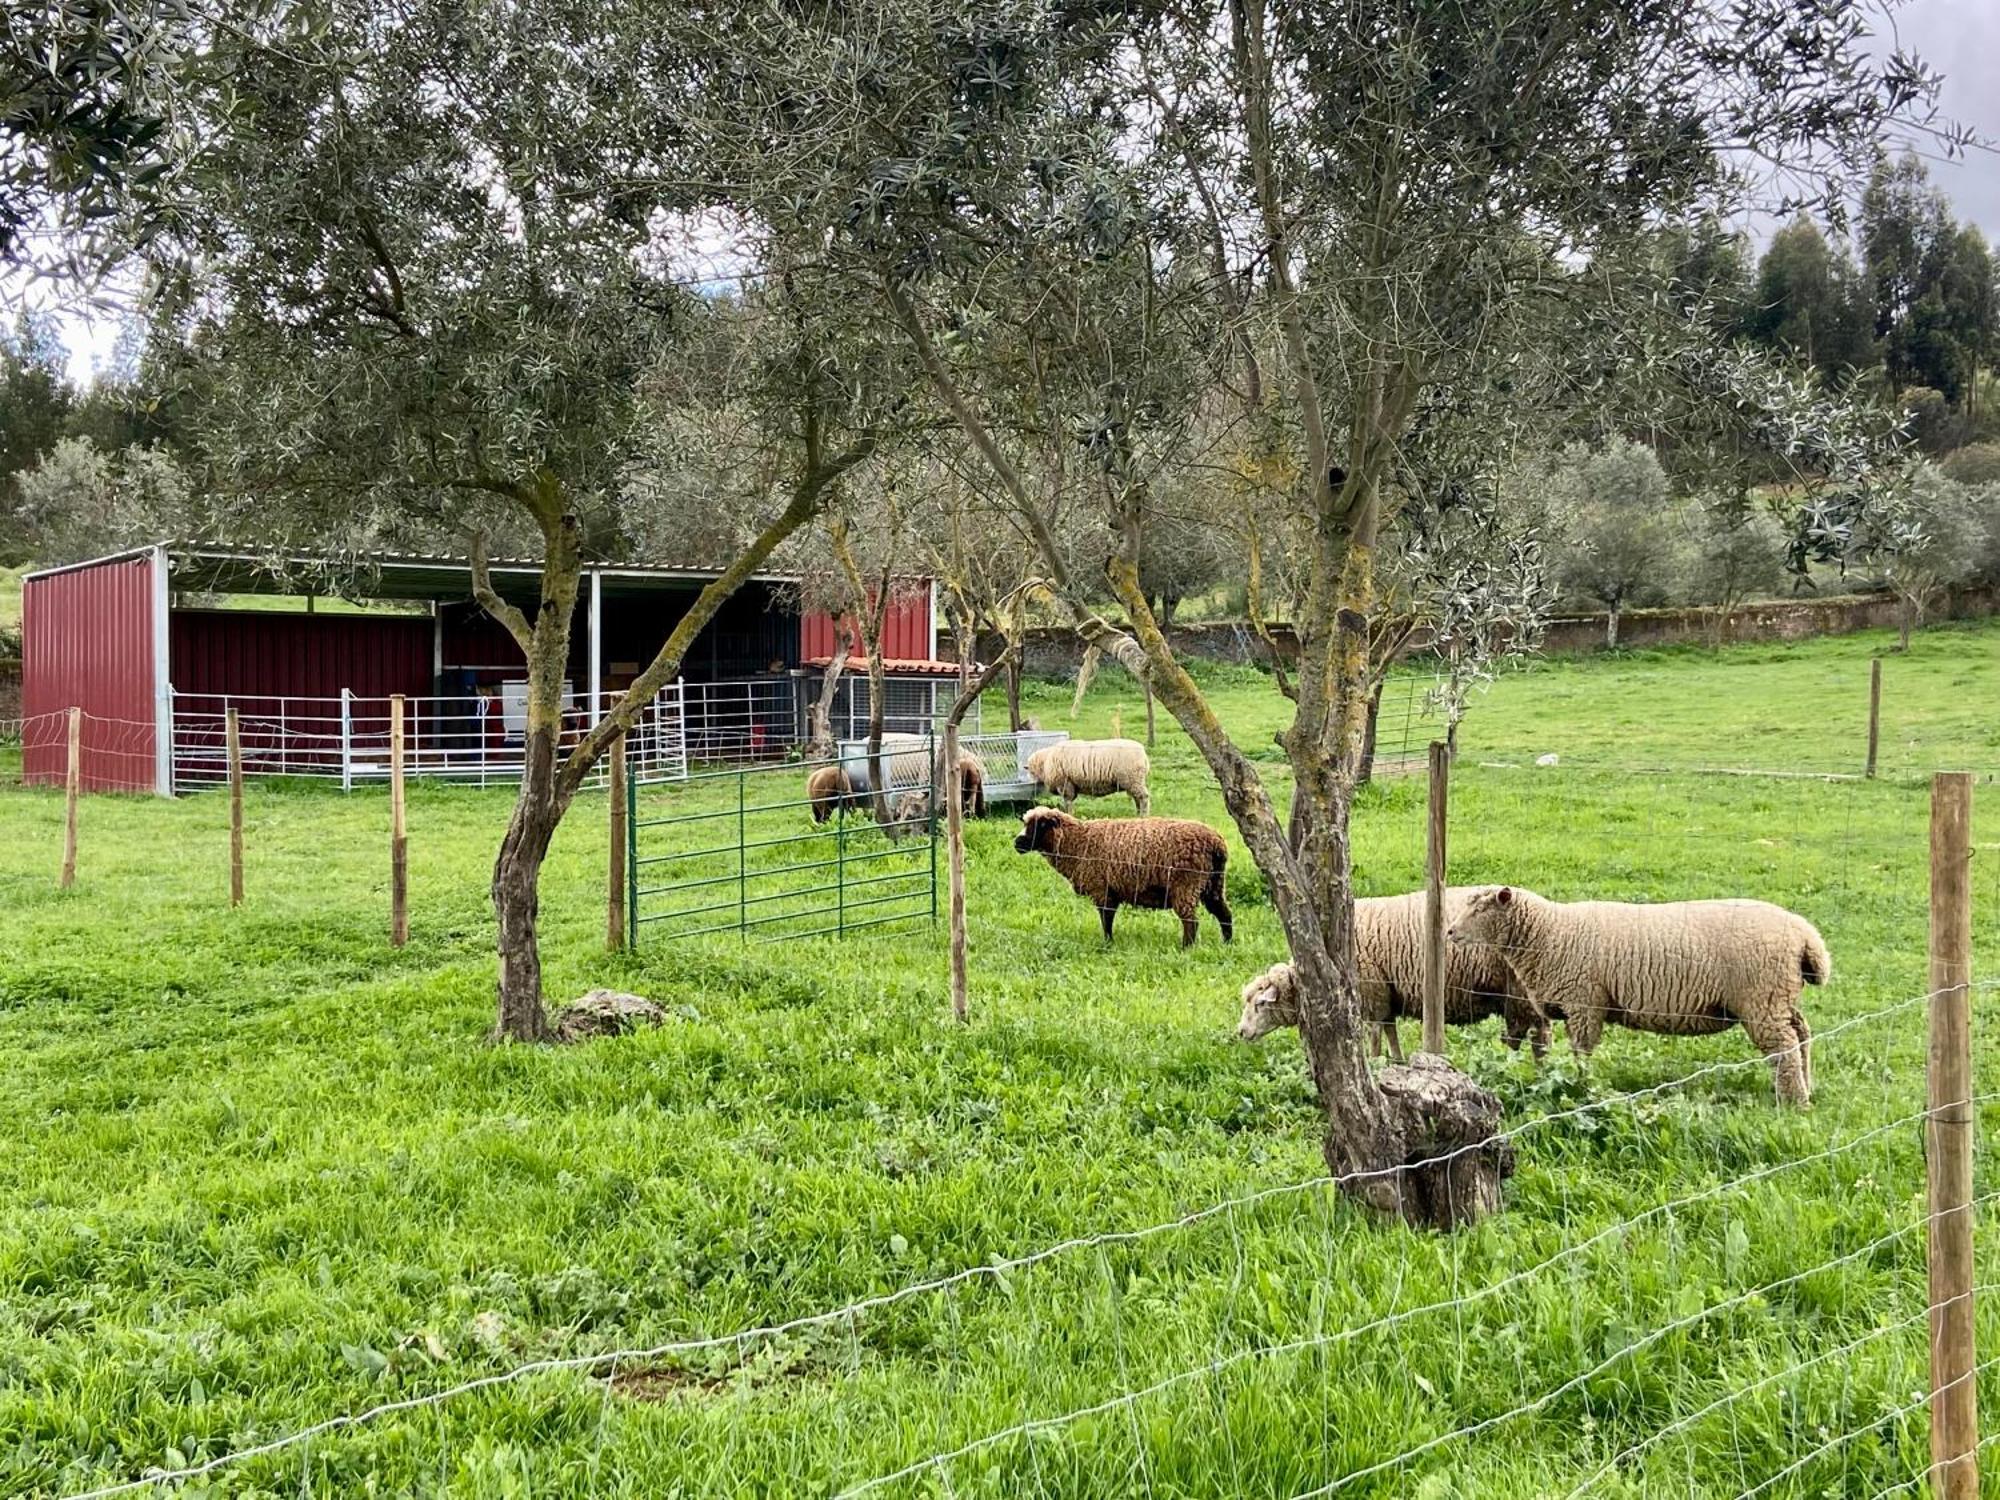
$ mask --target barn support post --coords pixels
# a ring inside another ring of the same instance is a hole
[[[340,699],[340,747],[342,792],[352,791],[352,746],[351,742],[352,702],[352,690],[342,687]]]
[[[590,585],[587,626],[588,642],[588,701],[590,705],[590,722],[595,725],[604,715],[602,628],[602,572],[594,569],[590,575]]]
[[[151,554],[151,632],[152,678],[154,686],[154,777],[156,795],[173,796],[173,695],[170,679],[170,649],[169,634],[171,614],[170,571],[167,550],[164,545],[153,547]]]

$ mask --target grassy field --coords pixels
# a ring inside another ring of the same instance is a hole
[[[94,798],[84,807],[78,887],[54,891],[61,804],[38,790],[0,801],[0,1492],[61,1496],[267,1441],[320,1420],[540,1360],[695,1339],[798,1318],[1081,1235],[1138,1228],[1319,1175],[1319,1116],[1289,1036],[1246,1047],[1230,1036],[1242,979],[1283,952],[1256,874],[1232,839],[1238,943],[1181,950],[1171,916],[1127,912],[1113,948],[1050,869],[1011,853],[1011,817],[971,828],[972,1026],[949,1022],[941,935],[927,925],[755,944],[730,934],[602,952],[603,799],[585,797],[556,843],[542,901],[552,996],[606,983],[652,995],[674,1013],[661,1031],[559,1051],[489,1047],[492,936],[483,885],[508,798],[427,786],[412,793],[413,944],[387,947],[387,813],[381,795],[256,786],[248,796],[249,902],[227,909],[224,801]],[[1562,1046],[1541,1072],[1499,1047],[1494,1023],[1452,1035],[1453,1057],[1498,1090],[1523,1132],[1505,1214],[1452,1239],[1383,1226],[1319,1185],[741,1345],[528,1378],[386,1417],[217,1472],[209,1494],[825,1496],[1024,1422],[1114,1403],[879,1487],[880,1496],[1291,1496],[1355,1476],[1343,1496],[1621,1496],[1871,1496],[1916,1474],[1925,1454],[1923,1309],[1922,1007],[1874,1014],[1925,989],[1926,796],[1919,774],[1941,765],[2000,771],[2000,628],[1929,632],[1887,667],[1881,782],[1708,775],[1693,768],[1859,769],[1872,638],[1541,664],[1475,704],[1454,781],[1453,876],[1614,898],[1761,895],[1810,915],[1834,951],[1835,982],[1806,996],[1817,1032],[1815,1109],[1783,1114],[1741,1033],[1673,1040],[1612,1031],[1586,1078]],[[1412,888],[1422,867],[1423,785],[1414,778],[1374,786],[1356,811],[1357,882],[1368,893]],[[1216,704],[1276,777],[1281,702],[1253,672],[1212,669]],[[1226,821],[1191,748],[1162,721],[1155,810]],[[1071,726],[1063,687],[1037,688],[1031,711],[1082,734],[1142,724],[1137,703],[1108,672]],[[2000,921],[2000,858],[1976,860],[1979,935]],[[718,810],[714,787],[650,794],[649,805]],[[1684,1085],[1574,1115],[1578,1106],[1704,1070]],[[2000,1080],[2000,1045],[1979,1035],[1979,1078]],[[1982,1358],[2000,1354],[1992,1297],[1981,1307]]]

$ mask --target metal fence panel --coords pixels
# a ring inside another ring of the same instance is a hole
[[[676,940],[736,932],[745,942],[790,940],[935,919],[939,817],[931,793],[932,742],[926,739],[905,758],[921,771],[893,784],[896,798],[921,793],[923,806],[893,831],[880,828],[859,799],[839,799],[818,822],[805,783],[813,771],[841,760],[762,765],[693,772],[670,785],[633,776],[627,782],[627,909],[632,944],[646,936]]]

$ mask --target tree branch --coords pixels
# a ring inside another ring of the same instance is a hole
[[[580,740],[562,766],[559,783],[562,797],[569,799],[613,740],[636,722],[641,711],[678,672],[689,647],[722,606],[765,561],[775,549],[818,514],[825,494],[844,474],[873,455],[879,443],[877,433],[864,433],[846,451],[803,472],[784,511],[715,579],[705,586],[651,661],[616,704]]]
[[[487,554],[487,538],[484,529],[472,533],[470,549],[470,564],[474,596],[488,614],[505,628],[526,657],[533,653],[533,631],[523,611],[500,596],[492,585]]]

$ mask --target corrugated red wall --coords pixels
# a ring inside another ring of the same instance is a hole
[[[66,775],[67,734],[58,717],[73,706],[84,709],[81,774],[85,790],[155,790],[154,575],[152,557],[144,554],[26,579],[23,594],[23,650],[24,778],[31,783],[60,783]]]
[[[359,697],[428,696],[432,689],[433,623],[427,616],[320,614],[256,611],[203,611],[173,610],[170,633],[170,680],[177,694],[230,695],[247,712],[256,712],[255,699],[284,697],[335,698],[346,688]]]
[[[885,658],[901,660],[926,660],[932,657],[930,580],[920,580],[896,587],[885,621],[883,651]],[[835,647],[834,621],[829,612],[815,611],[801,617],[801,660],[830,657]]]

